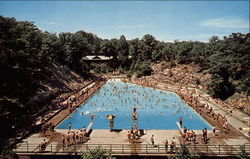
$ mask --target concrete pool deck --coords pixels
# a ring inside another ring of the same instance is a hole
[[[249,116],[243,113],[236,110],[231,114],[221,106],[217,103],[205,93],[199,90],[197,90],[201,95],[198,100],[203,100],[208,99],[207,101],[208,105],[212,107],[215,112],[220,113],[226,116],[228,122],[234,129],[233,133],[229,134],[225,134],[221,132],[217,132],[217,136],[213,135],[212,131],[208,131],[208,136],[210,139],[208,145],[242,145],[250,143],[249,137],[248,130],[239,131],[239,128],[244,128],[249,127],[250,123]],[[86,142],[79,145],[94,144],[130,144],[127,138],[127,131],[129,130],[124,130],[116,132],[111,132],[108,130],[102,129],[93,129],[90,135],[90,139]],[[69,131],[66,129],[54,129],[56,130],[49,135],[42,136],[42,133],[33,134],[33,135],[24,140],[18,145],[17,149],[23,149],[27,144],[34,145],[32,150],[36,151],[44,138],[49,144],[60,145],[61,141],[62,134],[65,134]],[[155,144],[164,145],[166,138],[170,142],[174,136],[176,140],[178,146],[181,142],[181,135],[179,130],[146,130],[146,134],[142,136],[140,140],[142,142],[139,144],[145,144],[150,145],[151,143],[150,137],[154,134]],[[56,125],[60,123],[62,120],[68,116],[68,113],[61,111],[53,118],[49,121]],[[158,82],[157,82],[155,86],[156,88],[166,90],[174,90],[178,88]],[[202,130],[195,130],[197,136],[197,140],[200,144]],[[58,151],[63,148],[58,147]],[[195,89],[193,88],[187,88],[190,89]]]
[[[123,130],[118,132],[111,132],[108,130],[104,130],[96,129],[91,132],[90,137],[91,138],[84,143],[78,143],[76,146],[72,145],[68,147],[62,147],[61,138],[62,134],[67,134],[67,130],[60,130],[58,129],[51,135],[45,137],[40,134],[35,134],[26,139],[21,143],[20,143],[15,151],[20,155],[65,155],[69,154],[74,155],[74,152],[78,152],[80,154],[96,147],[101,146],[105,149],[112,149],[113,154],[120,155],[118,154],[122,151],[121,155],[127,155],[136,153],[136,155],[171,155],[171,153],[165,153],[164,149],[164,145],[166,138],[170,143],[174,136],[176,139],[177,147],[181,142],[180,134],[179,130],[146,130],[146,134],[141,137],[139,144],[133,144],[128,141],[127,136],[127,130]],[[214,137],[211,131],[208,131],[208,137],[210,138],[210,142],[206,145],[200,143],[201,139],[201,130],[195,130],[199,144],[197,144],[197,147],[202,146],[211,146],[208,150],[209,154],[214,154],[218,153],[219,146],[224,145],[243,145],[249,143],[249,141],[239,136],[235,136],[234,138]],[[44,137],[48,143],[45,152],[41,152],[39,146],[42,142]],[[154,135],[155,142],[154,146],[151,144],[150,135]],[[222,149],[219,151],[222,153],[227,151]],[[145,154],[145,145],[147,148],[147,154]],[[133,149],[134,146],[137,147],[135,152]],[[248,147],[248,153],[250,144]],[[25,151],[28,149],[29,152]],[[76,131],[75,129],[71,131]],[[205,147],[204,147],[203,152]]]
[[[89,140],[86,141],[88,142],[78,144],[78,146],[81,145],[115,145],[117,144],[134,145],[129,142],[127,135],[128,130],[123,130],[115,132],[116,131],[110,132],[110,130],[102,129],[95,129],[91,132]],[[56,147],[58,147],[58,151],[64,151],[61,149],[63,149],[61,141],[62,134],[67,134],[68,130],[62,129],[57,129],[52,133],[54,134],[43,136],[41,133],[35,134],[26,139],[21,142],[17,148],[17,151],[26,150],[27,145],[31,145],[33,146],[29,146],[29,151],[39,152],[39,146],[43,141],[45,138],[47,143],[54,145]],[[166,140],[167,139],[170,143],[174,136],[176,139],[176,144],[180,146],[180,143],[179,138],[180,134],[179,130],[145,130],[145,135],[141,136],[141,139],[139,139],[141,145],[151,145],[151,136],[154,135],[155,143],[155,145],[164,145]],[[199,130],[195,130],[197,136],[201,136],[201,131]],[[78,131],[73,129],[72,131]],[[211,130],[207,132],[211,133]],[[73,147],[75,146],[70,146]]]

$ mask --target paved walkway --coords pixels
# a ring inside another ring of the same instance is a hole
[[[60,110],[62,111],[60,112],[49,121],[50,122],[56,126],[60,123],[70,114],[69,109],[65,108],[67,109]],[[79,91],[80,92],[86,92],[88,88],[89,89],[91,88],[97,83],[93,82],[89,84],[86,86],[86,87]]]
[[[108,144],[116,145],[114,144],[120,145],[122,144],[129,145],[131,144],[128,139],[127,136],[128,130],[123,130],[115,132],[116,131],[110,132],[110,130],[99,129],[95,129],[91,132],[90,137],[90,139],[86,142],[83,144],[78,144],[78,149],[82,149],[84,145],[110,145]],[[58,152],[64,150],[61,146],[61,138],[62,134],[67,134],[68,131],[64,129],[56,129],[56,131],[53,136],[54,137],[48,136],[45,137],[38,133],[39,134],[34,134],[19,144],[17,150],[26,150],[27,148],[27,144],[29,147],[29,151],[39,152],[39,145],[44,142],[43,141],[44,139],[50,144],[54,145],[53,150],[56,146],[58,148]],[[179,130],[145,130],[145,135],[141,136],[140,143],[140,144],[145,145],[151,145],[151,136],[154,135],[155,143],[155,145],[164,145],[166,140],[167,139],[170,143],[175,136],[177,145],[181,144],[180,143],[178,139],[180,135]],[[201,130],[197,130],[195,134],[201,134]],[[73,129],[72,131],[78,131]],[[50,149],[49,145],[47,149]],[[73,147],[75,146],[70,146]]]

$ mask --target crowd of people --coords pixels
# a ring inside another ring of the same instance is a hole
[[[42,121],[42,133],[44,136],[49,135],[51,135],[54,131],[55,125],[50,122],[48,123],[47,124],[43,118]]]
[[[209,96],[201,96],[201,94],[195,89],[185,87],[187,86],[177,85],[176,87],[164,85],[164,89],[177,93],[181,98],[184,101],[190,106],[198,113],[203,116],[210,119],[210,121],[216,124],[213,124],[213,133],[215,137],[215,134],[216,130],[221,130],[221,132],[228,133],[230,130],[230,125],[227,120],[224,114],[218,113],[213,110],[213,107],[208,104],[210,100]],[[184,134],[182,134],[183,143],[184,142],[189,142],[198,143],[197,140],[195,132],[192,130],[186,130]],[[157,84],[159,84],[158,82],[146,80],[147,79],[135,79],[133,81],[131,80],[128,81],[134,83],[144,86],[150,87],[157,88]],[[206,127],[202,132],[202,136],[201,143],[202,143],[206,144],[208,140],[207,136],[207,132]],[[228,105],[222,104],[218,101],[219,100],[214,99],[215,102],[220,104],[221,105],[226,108],[228,108]],[[182,128],[182,118],[180,119],[179,117],[179,122]],[[232,110],[230,112],[232,115]]]
[[[209,101],[209,97],[207,96],[208,97],[201,96],[199,92],[195,89],[188,88],[185,86],[179,85],[176,87],[169,87],[165,86],[164,88],[170,91],[177,93],[181,98],[184,101],[190,106],[194,109],[200,114],[205,117],[211,119],[217,125],[218,129],[221,128],[222,128],[222,132],[227,133],[230,131],[230,126],[225,116],[226,115],[220,114],[222,113],[217,113],[213,110],[212,106],[209,106],[208,101]],[[129,81],[141,85],[156,88],[158,83],[159,82],[151,81],[151,82],[147,80],[143,79],[135,79],[137,80]],[[218,100],[216,100],[214,101],[218,103]],[[228,107],[228,106],[223,105],[223,106]]]
[[[141,135],[142,135],[138,129],[139,128],[137,128],[133,126],[128,132],[127,136],[130,143],[136,143],[140,142]]]
[[[78,143],[83,143],[88,139],[86,129],[84,126],[83,128],[76,131],[71,131],[71,130],[70,128],[68,132],[65,136],[65,134],[62,135],[62,141],[63,147],[67,147],[71,145],[74,145]]]
[[[99,80],[95,80],[95,81],[92,85],[90,84],[91,87],[81,88],[83,89],[76,89],[79,91],[75,91],[70,94],[63,94],[59,96],[59,98],[61,102],[57,103],[55,103],[55,107],[62,110],[65,106],[68,110],[68,114],[72,113],[76,108],[78,106],[82,103],[87,99],[95,92],[105,83],[105,79],[97,79]],[[62,137],[62,142],[64,147],[72,145],[72,144],[81,143],[85,142],[88,137],[87,138],[86,128],[81,129],[76,131],[71,131],[71,125],[69,125],[69,130],[67,134],[63,134]],[[46,118],[42,116],[41,121],[42,136],[49,136],[54,132],[55,126],[52,122],[47,122]],[[46,147],[47,141],[46,143],[44,139],[44,142],[40,144],[40,150],[43,151]]]
[[[180,89],[177,91],[179,95],[183,100],[200,114],[205,117],[210,119],[211,120],[215,123],[216,123],[217,127],[222,127],[223,129],[221,130],[225,133],[228,133],[230,129],[229,130],[229,125],[227,120],[225,116],[219,113],[216,113],[213,109],[211,105],[210,107],[207,101],[209,100],[207,99],[202,98],[198,92],[194,89],[190,90],[188,88],[184,88],[184,90],[182,89]]]
[[[178,94],[181,98],[183,100],[200,114],[205,116],[211,119],[215,122],[217,126],[222,128],[223,132],[228,133],[230,129],[229,130],[229,125],[225,116],[219,113],[216,113],[213,109],[206,101],[209,101],[209,99],[202,96],[200,96],[199,92],[194,89],[191,89],[186,87],[178,86],[180,87],[170,88],[164,87]],[[58,105],[60,106],[67,106],[70,114],[72,113],[80,103],[82,103],[91,96],[94,92],[99,93],[98,89],[105,83],[102,79],[101,81],[96,81],[94,85],[81,90],[75,94],[70,96],[67,98],[61,97],[65,100]],[[83,143],[88,139],[85,127],[76,131],[71,131],[71,125],[67,134],[62,134],[62,141],[63,147],[67,147],[74,144],[79,143]],[[133,125],[131,129],[129,130],[127,135],[129,142],[134,143],[139,142],[142,135],[138,129],[137,125]],[[196,134],[193,130],[186,129],[184,126],[184,133],[182,136],[183,142],[192,142],[195,144],[197,139]],[[126,103],[131,102],[126,98],[121,98],[123,92],[116,88],[116,86],[111,83],[112,89],[115,90],[112,94],[122,99],[122,102]],[[139,79],[140,80],[132,81],[141,85],[156,88],[158,83]],[[167,152],[170,148],[170,152],[173,152],[176,146],[175,136],[170,143],[166,139],[165,146]],[[45,135],[47,129],[48,130],[53,133],[55,126],[51,123],[47,124],[44,124],[43,131]],[[207,129],[205,128],[202,132],[202,143],[206,144],[208,140]],[[137,122],[137,117],[136,106],[134,106],[132,114],[132,120]],[[154,144],[154,135],[152,135],[150,140],[153,146]],[[139,105],[142,106],[139,102],[139,100],[135,98],[132,99]],[[142,95],[145,99],[150,100],[150,99],[147,95],[143,94]],[[182,118],[179,118],[179,123],[182,128]],[[217,129],[214,124],[213,133]],[[128,86],[125,84],[125,91],[127,90]],[[133,90],[135,94],[140,92],[136,92],[136,90]],[[113,125],[109,126],[113,129]],[[104,96],[106,95],[104,91]]]
[[[72,113],[76,108],[77,107],[92,95],[93,93],[98,91],[98,89],[106,82],[103,80],[99,80],[101,81],[95,81],[93,85],[90,85],[85,88],[87,89],[83,89],[73,95],[72,95],[67,99],[64,101],[65,102],[59,103],[59,105],[64,105],[68,106],[69,113]]]

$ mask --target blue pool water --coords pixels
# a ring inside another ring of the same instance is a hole
[[[94,119],[93,129],[109,129],[109,122],[106,115],[113,114],[117,117],[114,120],[114,129],[130,129],[132,126],[132,116],[133,106],[136,105],[137,107],[138,121],[138,129],[178,129],[176,123],[181,115],[183,119],[183,124],[186,128],[191,129],[197,130],[206,128],[211,130],[211,126],[198,114],[189,106],[182,101],[179,96],[174,93],[167,91],[159,90],[151,88],[139,86],[134,84],[121,82],[120,80],[109,80],[101,89],[90,98],[82,105],[75,110],[70,117],[64,120],[56,129],[68,129],[68,123],[72,123],[71,124],[72,129],[79,129],[83,127],[83,126],[87,127],[90,121],[90,114],[95,114]]]

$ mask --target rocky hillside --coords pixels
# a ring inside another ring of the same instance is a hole
[[[69,70],[67,67],[61,67],[56,64],[52,63],[48,63],[45,67],[41,67],[38,69],[33,69],[13,68],[11,75],[9,74],[5,75],[5,80],[3,82],[7,84],[8,89],[4,92],[3,96],[0,96],[0,110],[1,130],[1,135],[0,135],[2,139],[14,136],[18,133],[23,133],[27,127],[31,125],[36,117],[54,108],[52,100],[56,99],[57,96],[63,93],[69,93],[79,89],[83,87],[83,86],[88,80],[81,77],[74,72]],[[13,74],[17,78],[11,77],[7,77],[8,75],[13,76]]]
[[[166,63],[163,62],[155,64],[152,67],[153,72],[153,77],[160,80],[174,84],[185,86],[193,87],[197,87],[198,88],[206,91],[207,89],[207,85],[210,81],[211,79],[211,75],[205,72],[201,72],[199,66],[193,64],[171,65],[170,63]]]
[[[71,92],[83,86],[84,82],[89,74],[89,72],[84,65],[81,65],[81,55],[78,49],[74,47],[76,43],[74,40],[78,34],[93,37],[92,34],[83,34],[86,32],[81,32],[73,37],[73,34],[61,34],[61,39],[56,35],[41,31],[32,22],[22,21],[15,21],[17,19],[0,16],[0,122],[1,120],[0,129],[0,139],[6,139],[12,136],[16,136],[17,133],[21,133],[25,130],[29,129],[29,126],[33,123],[35,118],[43,114],[47,111],[53,109],[54,102],[57,96],[63,93]]]
[[[206,71],[201,71],[200,67],[194,64],[181,64],[177,65],[169,63],[161,62],[162,63],[153,64],[152,67],[153,72],[155,72],[149,77],[152,78],[157,79],[157,80],[172,84],[184,86],[193,87],[199,88],[199,89],[205,91],[203,92],[208,92],[208,84],[210,83],[211,79],[211,75]],[[226,105],[234,109],[238,109],[244,112],[245,113],[250,115],[250,97],[244,94],[235,92],[234,95],[223,101],[219,99],[217,100],[222,104]]]

